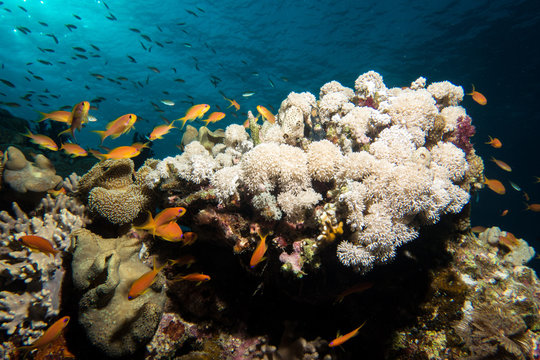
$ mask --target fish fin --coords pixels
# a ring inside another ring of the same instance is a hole
[[[64,130],[59,133],[58,134],[57,136],[63,135],[61,134],[71,133],[71,134],[74,138],[74,135],[72,131],[71,132],[71,128],[67,128],[69,129]]]
[[[50,118],[49,117],[50,114],[38,111],[38,114],[39,112],[42,116],[43,117],[39,120],[37,121],[40,122],[44,121]]]
[[[471,93],[467,93],[466,95],[473,95],[475,92],[475,88],[473,83],[472,85],[472,89]]]
[[[95,130],[93,131],[91,131],[99,135],[101,139],[101,142],[102,144],[105,138],[105,131]]]
[[[90,149],[89,152],[101,161],[103,161],[107,159],[106,155],[101,153],[96,150]]]
[[[183,128],[188,120],[187,117],[183,117],[183,118],[176,119],[179,121],[182,121],[182,125],[180,129],[184,129]]]

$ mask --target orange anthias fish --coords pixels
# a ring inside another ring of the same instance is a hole
[[[206,104],[199,104],[193,106],[186,112],[185,116],[176,120],[182,121],[182,128],[184,127],[186,122],[194,120],[198,118],[202,118],[206,112],[210,109],[210,105]]]
[[[209,123],[214,123],[219,121],[225,117],[226,115],[225,113],[221,112],[212,112],[206,120],[202,120],[204,123],[205,121],[205,126],[208,126]]]
[[[135,281],[132,285],[128,293],[128,300],[132,300],[136,298],[145,292],[154,282],[157,275],[167,264],[167,263],[156,269],[155,257],[154,256],[153,265],[153,269],[144,274]]]
[[[476,91],[475,90],[474,85],[473,83],[472,88],[473,88],[471,93],[466,94],[469,95],[471,95],[473,100],[479,104],[481,105],[485,105],[487,104],[487,100],[485,96],[482,94]]]
[[[66,194],[66,189],[63,187],[58,190],[52,190],[52,189],[47,191],[47,193],[51,194],[55,198],[61,195],[62,194]]]
[[[88,150],[96,157],[101,160],[112,159],[124,159],[136,157],[140,154],[141,150],[138,146],[121,146],[111,150],[107,153],[104,154],[94,150]]]
[[[54,248],[50,241],[40,236],[32,235],[25,235],[18,238],[23,244],[32,249],[46,254],[50,256],[54,256],[56,254],[61,251]]]
[[[172,207],[170,208],[166,208],[156,215],[156,218],[154,219],[150,211],[148,211],[148,218],[145,223],[139,226],[134,226],[135,229],[146,230],[152,230],[152,232],[155,236],[157,227],[169,224],[185,214],[186,209],[182,207]]]
[[[229,107],[234,106],[237,112],[240,108],[240,105],[236,102],[237,101],[233,99],[229,99],[224,96],[224,99],[230,102],[230,105],[226,108],[231,108]]]
[[[499,236],[499,241],[500,243],[509,247],[514,247],[519,245],[519,241],[518,240],[513,233],[507,231],[505,236]]]
[[[263,236],[259,233],[260,240],[250,260],[250,267],[253,268],[258,265],[258,264],[264,260],[264,255],[268,248],[268,245],[266,245],[266,238],[268,235]]]
[[[495,148],[501,148],[502,146],[502,145],[501,141],[497,138],[492,138],[490,135],[489,137],[489,141],[484,144],[488,144]]]
[[[175,222],[173,221],[156,227],[155,231],[155,235],[162,238],[164,240],[171,242],[178,242],[183,241],[183,232],[180,226]]]
[[[529,204],[525,203],[526,207],[525,211],[526,210],[529,210],[535,212],[540,212],[540,204]]]
[[[210,276],[205,274],[199,273],[193,273],[186,275],[182,276],[178,276],[175,280],[183,280],[199,282],[200,283],[205,281],[209,281],[211,278]]]
[[[362,292],[368,289],[370,289],[373,285],[373,283],[369,282],[361,282],[347,289],[338,295],[336,299],[336,302],[342,302],[345,297],[352,294]]]
[[[194,256],[190,255],[185,255],[173,260],[169,260],[169,263],[172,265],[177,265],[182,266],[184,265],[189,268],[192,264],[196,262],[196,260]]]
[[[58,145],[49,137],[44,135],[38,134],[32,134],[28,129],[28,133],[23,135],[31,139],[33,143],[34,143],[43,148],[48,149],[53,151],[57,151],[58,149]]]
[[[503,161],[496,159],[493,157],[492,156],[491,161],[492,161],[496,164],[502,169],[506,171],[511,172],[512,170],[510,166],[506,163]]]
[[[126,114],[121,116],[115,120],[107,124],[105,131],[92,131],[100,135],[102,144],[106,138],[110,136],[115,139],[131,130],[137,120],[137,116],[134,114]]]
[[[196,233],[192,232],[187,232],[183,234],[183,237],[184,245],[191,245],[197,240],[198,236]]]
[[[339,346],[358,334],[358,331],[363,327],[366,322],[364,322],[357,328],[349,333],[345,334],[346,335],[339,336],[330,342],[328,346],[331,347]]]
[[[172,128],[177,129],[177,128],[173,126],[176,119],[169,124],[167,125],[160,125],[155,127],[150,134],[148,139],[152,141],[158,139],[162,139],[164,135],[166,135]]]
[[[69,316],[64,316],[51,325],[40,338],[39,338],[33,343],[31,345],[18,347],[17,349],[25,350],[29,350],[45,346],[53,341],[60,335],[64,328],[68,325],[70,318]]]
[[[273,124],[275,123],[275,118],[273,114],[266,108],[263,106],[259,105],[256,107],[258,112],[269,122]]]
[[[69,128],[59,133],[58,135],[64,134],[69,132],[73,138],[75,138],[74,131],[81,129],[83,124],[88,122],[88,113],[90,109],[90,103],[87,101],[82,101],[74,106],[71,113],[71,119]]]
[[[68,143],[63,143],[60,148],[61,150],[63,149],[65,153],[69,155],[74,157],[83,156],[87,156],[88,154],[86,150],[79,145],[78,144]]]
[[[54,111],[50,113],[39,112],[42,116],[42,118],[37,122],[41,122],[48,119],[59,122],[70,124],[71,120],[71,112],[65,111]]]
[[[506,216],[508,214],[509,210],[507,209],[506,209],[502,211],[501,216]]]
[[[490,189],[498,194],[502,195],[505,194],[506,191],[504,185],[499,181],[495,179],[491,179],[485,178],[484,184],[486,184]]]
[[[480,233],[484,232],[487,228],[483,226],[475,226],[471,228],[471,231],[475,233]]]

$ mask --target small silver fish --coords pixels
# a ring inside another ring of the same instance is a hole
[[[249,97],[255,94],[255,92],[246,92],[241,95],[244,97]]]
[[[513,182],[511,181],[509,181],[509,182],[512,187],[513,188],[517,191],[521,191],[521,190],[520,186],[519,186]]]
[[[165,99],[163,99],[159,101],[165,105],[169,106],[173,106],[176,104],[173,101]]]

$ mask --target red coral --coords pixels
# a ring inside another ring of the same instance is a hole
[[[472,119],[468,116],[460,116],[457,121],[457,125],[452,143],[464,151],[468,155],[472,151],[473,147],[469,139],[476,133],[475,128],[472,124]]]

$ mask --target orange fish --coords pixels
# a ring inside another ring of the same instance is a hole
[[[226,108],[231,108],[229,107],[234,106],[237,112],[240,108],[240,105],[236,102],[237,101],[233,99],[229,99],[224,96],[223,96],[225,100],[226,100],[230,102],[230,105]]]
[[[131,145],[132,147],[140,151],[145,148],[149,148],[148,147],[149,142],[144,143],[136,142]]]
[[[107,124],[105,131],[92,131],[100,135],[102,144],[106,138],[110,136],[115,139],[131,130],[137,120],[137,116],[134,114],[126,114],[121,116],[115,120]]]
[[[480,233],[484,232],[487,228],[483,226],[475,226],[471,228],[471,231],[475,233]]]
[[[71,120],[71,112],[65,111],[54,111],[50,113],[39,112],[42,116],[42,118],[37,122],[41,122],[48,119],[59,122],[70,124]]]
[[[514,247],[519,245],[519,242],[517,238],[510,232],[506,232],[506,235],[504,236],[499,236],[499,242],[509,247]]]
[[[38,134],[32,134],[28,129],[28,133],[23,135],[31,139],[33,143],[43,148],[48,149],[53,151],[57,151],[58,147],[56,143],[49,137],[44,135]]]
[[[156,227],[159,226],[163,225],[176,220],[181,217],[186,213],[186,209],[182,207],[170,207],[172,208],[167,208],[163,210],[157,214],[154,221]]]
[[[191,245],[196,241],[198,237],[196,233],[192,232],[187,232],[183,234],[183,237],[184,245]]]
[[[196,258],[191,255],[185,255],[173,260],[169,260],[169,263],[172,265],[177,265],[181,266],[185,265],[189,268],[192,264],[196,262]]]
[[[200,273],[192,273],[190,274],[176,277],[175,280],[183,280],[199,282],[199,285],[201,282],[208,281],[212,278],[208,275],[207,275]]]
[[[87,156],[88,154],[86,150],[77,144],[69,143],[65,143],[60,146],[61,151],[63,149],[65,153],[69,155],[74,157],[83,156]]]
[[[374,285],[370,282],[361,282],[347,289],[338,295],[336,299],[336,302],[342,302],[343,299],[347,296],[356,293],[362,292],[372,287]]]
[[[155,127],[152,131],[148,138],[148,139],[152,141],[158,139],[162,139],[164,135],[166,135],[172,128],[177,129],[177,128],[173,126],[175,121],[175,120],[170,123],[171,124],[160,125]]]
[[[81,129],[83,124],[88,122],[88,113],[90,109],[90,103],[87,101],[82,101],[74,106],[71,113],[71,119],[69,128],[59,133],[58,135],[64,134],[69,132],[73,138],[75,138],[74,131]]]
[[[69,316],[64,316],[51,325],[44,333],[44,334],[33,343],[31,345],[18,347],[15,349],[22,349],[29,350],[45,346],[53,341],[58,337],[69,322],[70,318]]]
[[[58,190],[48,190],[47,192],[53,196],[53,197],[57,197],[62,194],[66,194],[66,189],[63,187]]]
[[[508,214],[509,210],[507,209],[506,209],[502,211],[501,216],[506,216]]]
[[[166,225],[176,220],[185,214],[186,209],[182,207],[172,207],[170,208],[166,208],[156,215],[156,218],[154,219],[150,211],[148,211],[148,218],[145,223],[139,226],[134,226],[135,229],[146,230],[151,230],[154,235],[156,234],[156,229],[161,226]]]
[[[525,203],[526,207],[525,211],[526,210],[529,210],[535,212],[540,212],[540,204],[529,204]]]
[[[178,120],[182,121],[182,129],[185,125],[185,124],[188,120],[190,121],[194,120],[198,118],[202,118],[206,112],[210,109],[210,105],[206,104],[200,104],[192,106],[186,113],[185,116],[174,121]]]
[[[506,191],[504,185],[499,181],[498,180],[485,178],[484,184],[485,184],[493,191],[500,195],[506,194],[505,193]]]
[[[344,335],[340,336],[339,336],[330,342],[328,346],[331,347],[339,346],[358,334],[358,331],[363,327],[366,322],[363,322],[359,327],[352,331]]]
[[[266,238],[268,235],[263,236],[259,233],[258,233],[260,240],[250,260],[250,267],[253,268],[259,264],[259,263],[265,259],[264,257],[263,257],[266,251],[267,251],[268,245],[266,245]]]
[[[273,114],[266,108],[263,106],[259,105],[255,108],[257,108],[257,110],[261,115],[263,117],[269,122],[273,124],[275,123],[275,118]]]
[[[510,166],[506,163],[503,161],[496,159],[493,156],[490,160],[497,164],[500,168],[506,171],[511,172],[512,170]]]
[[[141,150],[140,148],[132,146],[121,146],[111,150],[107,153],[104,154],[94,150],[89,150],[92,154],[101,160],[112,159],[123,159],[136,157],[140,154]]]
[[[490,140],[484,144],[488,144],[495,148],[501,148],[502,146],[502,145],[501,141],[497,138],[492,138],[490,135],[489,138]]]
[[[475,90],[474,85],[473,83],[472,88],[473,88],[471,93],[466,94],[469,95],[471,95],[473,100],[479,104],[481,105],[485,105],[487,104],[487,100],[485,96],[482,94],[476,91]]]
[[[61,251],[54,248],[50,241],[42,237],[34,235],[25,235],[18,238],[23,244],[32,249],[46,254],[50,256],[50,255],[54,256],[56,254]]]
[[[167,264],[167,263],[160,267],[156,268],[155,256],[153,262],[153,269],[144,274],[136,280],[132,285],[128,293],[128,300],[132,300],[136,298],[145,292],[154,282],[157,275]]]
[[[225,113],[221,112],[212,112],[206,120],[202,120],[204,123],[205,121],[205,126],[208,126],[209,123],[214,123],[219,121],[225,117],[226,116]]]
[[[164,240],[171,242],[178,242],[183,241],[183,233],[180,226],[177,223],[173,221],[160,226],[156,227],[155,231],[155,235],[162,238]]]
[[[529,197],[528,193],[527,193],[523,191],[523,196],[526,201],[530,201],[530,197]]]

